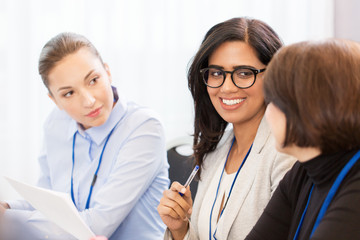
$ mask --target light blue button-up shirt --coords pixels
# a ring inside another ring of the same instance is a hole
[[[73,178],[73,189],[76,206],[81,216],[95,234],[108,236],[111,240],[120,239],[125,240],[134,239],[162,239],[165,228],[157,211],[157,206],[164,190],[169,187],[168,169],[163,128],[157,117],[152,111],[120,98],[115,105],[107,122],[99,127],[93,127],[84,131],[79,125],[64,112],[56,109],[51,113],[45,124],[44,148],[39,159],[41,170],[41,175],[38,186],[70,194],[71,184],[72,154],[72,146],[74,134],[78,131],[75,144],[75,160]],[[20,216],[37,229],[46,239],[71,239],[72,237],[48,221],[40,214],[32,209],[30,205],[24,201],[9,202],[11,209],[6,211],[6,215]],[[114,130],[107,144],[94,188],[91,196],[89,209],[85,209],[93,176],[98,166],[99,158],[107,136],[114,127]]]

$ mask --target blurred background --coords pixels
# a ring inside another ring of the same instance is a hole
[[[197,0],[108,0],[101,1],[91,0],[0,0],[0,108],[3,113],[0,116],[0,199],[11,199],[19,196],[3,180],[2,176],[9,176],[35,185],[39,173],[37,158],[42,142],[42,125],[47,115],[55,106],[48,97],[37,71],[38,58],[43,45],[51,38],[62,31],[71,31],[85,35],[98,49],[104,61],[108,63],[113,77],[113,83],[118,89],[119,93],[138,103],[152,108],[160,114],[165,127],[167,142],[182,136],[192,134],[193,122],[193,109],[191,96],[187,88],[186,74],[190,62],[208,29],[219,22],[235,17],[244,16],[261,19],[274,28],[285,44],[301,41],[337,37],[360,40],[359,20],[360,1],[354,0]]]

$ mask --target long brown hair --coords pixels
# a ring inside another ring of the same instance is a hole
[[[315,42],[302,42],[285,47],[278,52],[268,66],[264,78],[264,92],[266,101],[271,102],[284,112],[287,122],[284,146],[294,144],[300,147],[318,147],[324,155],[338,151],[355,149],[360,148],[360,44],[350,41],[330,39],[325,41]]]
[[[200,72],[200,69],[207,67],[209,58],[216,48],[226,41],[242,41],[249,44],[255,51],[259,60],[265,65],[267,65],[276,51],[282,46],[282,42],[273,29],[265,23],[259,20],[246,18],[234,18],[218,24],[212,27],[207,33],[201,45],[192,62],[188,72],[188,86],[193,98],[195,111],[194,130],[194,140],[193,145],[194,155],[196,163],[200,168],[198,176],[200,176],[201,167],[203,159],[206,154],[215,150],[217,145],[224,133],[226,127],[228,123],[220,117],[212,104],[208,95],[206,86],[203,82]]]

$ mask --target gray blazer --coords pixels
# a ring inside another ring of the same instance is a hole
[[[233,191],[222,216],[219,221],[226,221],[222,224],[222,228],[217,229],[216,237],[218,240],[233,239],[244,239],[250,231],[257,221],[271,197],[279,182],[294,163],[295,159],[287,155],[278,153],[275,148],[275,140],[272,135],[265,119],[263,118],[260,124],[250,153],[246,162],[242,167],[232,191]],[[213,199],[204,199],[204,196],[217,169],[223,167],[223,160],[229,150],[234,133],[231,131],[225,133],[216,150],[208,154],[203,163],[201,177],[201,181],[199,181],[198,188],[193,207],[193,211],[190,222],[189,239],[193,240],[198,239],[197,226],[200,207],[204,201],[213,201]],[[171,239],[171,234],[167,229],[164,239]],[[209,222],[201,223],[202,224],[209,224]]]

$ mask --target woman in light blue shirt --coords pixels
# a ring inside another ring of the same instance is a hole
[[[49,41],[42,50],[39,62],[39,72],[51,98],[57,106],[47,119],[44,128],[44,145],[39,160],[41,168],[41,176],[37,185],[49,189],[69,193],[82,218],[96,235],[103,235],[113,239],[161,239],[165,228],[156,209],[163,192],[167,188],[169,183],[163,127],[155,113],[119,97],[115,88],[111,86],[111,76],[108,65],[104,63],[94,46],[83,36],[72,33],[61,33]],[[22,218],[49,239],[68,239],[72,237],[48,221],[25,201],[15,201],[2,205],[10,208],[5,211],[5,215],[12,215]]]

